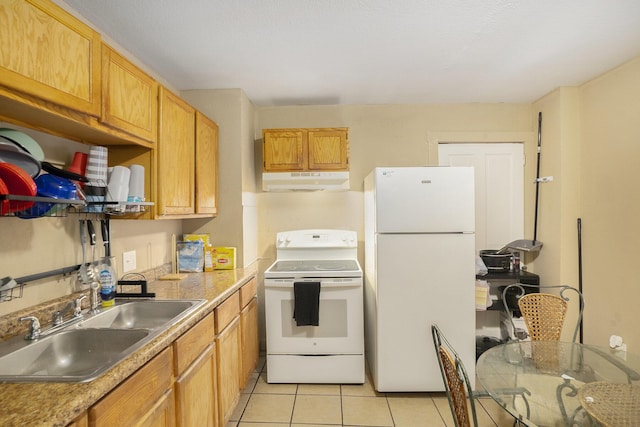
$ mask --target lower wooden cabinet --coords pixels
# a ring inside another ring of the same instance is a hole
[[[177,417],[177,426],[183,427],[200,426],[198,427],[218,426],[216,398],[216,371],[215,344],[211,344],[175,382]]]
[[[174,402],[171,392],[173,383],[171,346],[161,352],[97,403],[89,409],[89,425],[93,427],[110,426],[157,426],[174,419],[173,415]],[[162,399],[166,399],[165,404],[157,405]]]
[[[224,427],[230,418],[239,400],[240,394],[241,363],[240,320],[239,312],[240,302],[239,292],[236,292],[214,310],[216,321],[216,352],[218,397],[219,425]]]
[[[215,326],[213,313],[211,313],[186,332],[174,342],[174,372],[176,376],[175,386],[176,402],[176,425],[180,427],[188,427],[192,426],[211,427],[217,426],[217,415],[216,366],[214,336]]]
[[[174,397],[174,393],[171,389],[166,391],[146,415],[134,425],[137,427],[172,427],[176,425],[175,410]]]
[[[240,395],[257,363],[258,354],[257,304],[255,278],[232,295],[151,360],[66,427],[98,427],[107,426],[130,427],[170,427],[225,427],[239,402]]]
[[[240,315],[241,323],[241,337],[242,373],[240,386],[242,390],[245,387],[250,379],[258,360],[259,354],[258,319],[258,308],[257,297],[253,297],[250,301],[242,310]]]
[[[68,427],[88,427],[89,423],[88,422],[88,413],[85,411],[73,421],[65,426]]]

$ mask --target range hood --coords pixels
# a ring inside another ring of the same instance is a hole
[[[334,172],[306,171],[304,172],[266,172],[262,174],[263,191],[316,191],[320,190],[341,191],[350,190],[349,171]]]

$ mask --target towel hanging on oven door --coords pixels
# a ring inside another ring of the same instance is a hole
[[[293,317],[296,321],[296,326],[319,326],[319,310],[320,282],[294,282],[294,308]]]

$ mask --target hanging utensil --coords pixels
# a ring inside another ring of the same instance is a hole
[[[86,249],[87,239],[87,232],[85,228],[85,220],[79,220],[80,228],[80,237],[82,252],[82,263],[78,271],[78,279],[81,283],[81,287],[88,286],[93,282],[94,278],[93,270],[89,268],[89,266],[87,263]]]
[[[94,226],[90,219],[86,221],[87,223],[87,229],[89,236],[89,242],[91,246],[92,254],[92,258],[91,263],[89,268],[93,275],[93,282],[99,285],[97,278],[99,277],[99,272],[97,272],[97,267],[95,264],[96,239],[96,234]]]
[[[109,221],[108,216],[107,218],[101,219],[101,232],[104,249],[104,257],[110,257],[111,255],[110,247],[109,232]]]

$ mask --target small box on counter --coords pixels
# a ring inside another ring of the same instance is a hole
[[[190,234],[183,234],[183,241],[199,241],[203,242],[204,246],[210,245],[210,236],[208,233],[196,234],[192,234],[194,233]]]
[[[220,270],[225,269],[235,269],[236,261],[236,247],[214,247],[213,254],[213,259],[214,269]]]
[[[176,247],[177,247],[178,269],[179,272],[202,272],[204,264],[204,245],[202,241],[198,240],[199,241],[191,241],[177,242]]]

